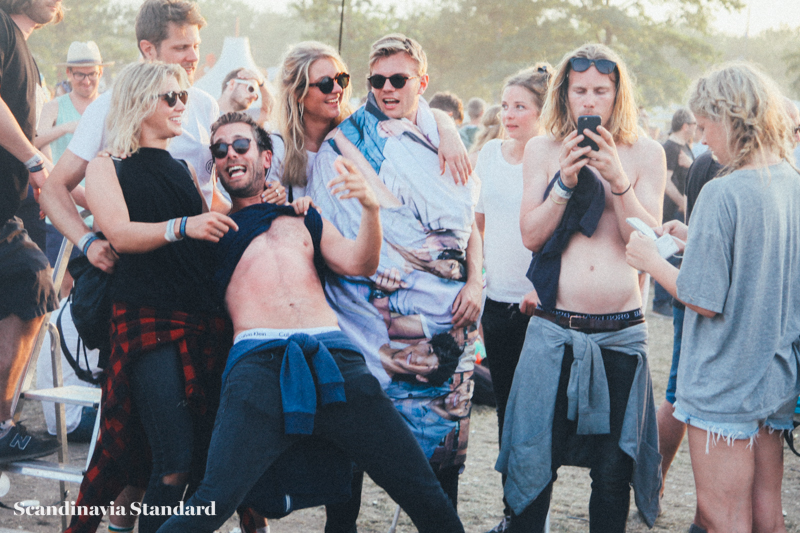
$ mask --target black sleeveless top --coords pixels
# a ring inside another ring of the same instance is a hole
[[[153,251],[140,254],[121,254],[112,282],[111,300],[136,306],[187,312],[209,312],[217,309],[217,301],[213,294],[211,279],[213,267],[213,245],[206,241],[185,238],[180,241],[167,244]],[[138,152],[116,164],[119,181],[132,222],[157,223],[180,217],[202,214],[203,201],[184,162],[176,160],[165,150],[141,147]]]

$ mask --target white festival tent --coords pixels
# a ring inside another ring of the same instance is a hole
[[[195,86],[207,92],[216,99],[220,98],[222,89],[221,84],[226,75],[233,70],[239,68],[246,68],[264,74],[264,71],[257,66],[252,56],[248,37],[226,37],[219,57],[213,67],[201,78],[196,81]],[[259,99],[252,106],[260,107],[260,94]]]

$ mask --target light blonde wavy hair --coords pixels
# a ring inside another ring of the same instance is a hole
[[[427,75],[427,68],[428,64],[427,57],[421,46],[417,41],[406,36],[400,33],[393,33],[385,36],[376,41],[372,44],[369,59],[370,74],[375,63],[384,58],[392,56],[398,53],[405,53],[418,64],[418,76]]]
[[[279,76],[279,92],[277,106],[279,129],[285,143],[285,154],[281,179],[283,185],[305,186],[307,182],[307,165],[308,159],[305,146],[304,106],[302,102],[309,91],[309,69],[314,62],[321,59],[330,59],[340,72],[348,72],[347,67],[335,49],[325,44],[314,41],[306,41],[293,46],[286,53],[282,61]],[[331,124],[332,130],[353,112],[349,103],[352,83],[342,93],[339,116]]]
[[[479,152],[483,147],[487,143],[491,140],[499,138],[504,140],[505,136],[505,130],[502,126],[500,117],[501,105],[491,105],[485,112],[482,119],[480,128],[476,134],[475,140],[469,151],[471,153]]]
[[[693,83],[689,95],[689,106],[693,113],[724,124],[726,129],[729,149],[734,157],[721,174],[726,174],[760,159],[767,159],[771,152],[792,164],[794,143],[792,133],[793,127],[785,111],[784,99],[773,80],[753,65],[745,62],[733,62],[717,67]]]
[[[616,93],[614,106],[607,127],[616,143],[633,144],[638,140],[638,110],[635,101],[633,80],[621,58],[607,46],[600,44],[587,44],[563,56],[550,83],[548,94],[540,118],[543,129],[559,141],[567,137],[577,126],[577,117],[573,117],[568,100],[569,74],[571,70],[570,58],[604,59],[615,62],[617,66],[615,72],[609,75],[615,84]]]
[[[157,61],[151,62],[130,64],[121,71],[115,80],[106,125],[108,133],[106,148],[112,155],[134,154],[140,147],[140,139],[143,121],[155,111],[159,100],[158,96],[166,80],[173,76],[177,81],[182,91],[190,86],[184,69],[178,65]]]

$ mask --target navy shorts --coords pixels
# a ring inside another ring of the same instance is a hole
[[[14,217],[0,227],[0,290],[0,321],[13,314],[24,320],[31,320],[58,308],[58,301],[51,278],[52,272],[46,256],[29,237],[20,218]]]

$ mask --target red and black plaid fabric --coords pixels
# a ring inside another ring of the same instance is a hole
[[[134,410],[130,379],[131,366],[139,354],[152,350],[161,345],[175,343],[182,362],[186,397],[191,407],[201,416],[214,418],[221,385],[221,376],[231,344],[232,334],[227,321],[222,318],[146,308],[131,308],[117,302],[113,308],[111,324],[112,350],[103,388],[100,437],[89,467],[82,482],[76,506],[108,506],[127,484],[146,488],[150,474],[150,451],[142,425]],[[73,533],[95,532],[103,516],[75,515],[67,532]]]

